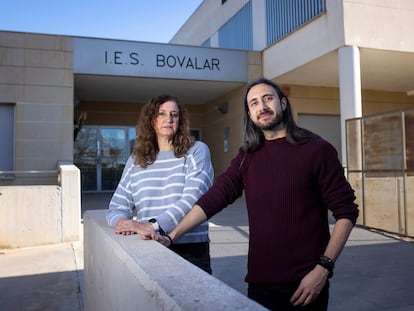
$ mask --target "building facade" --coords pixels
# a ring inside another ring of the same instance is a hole
[[[365,0],[352,1],[342,0],[322,0],[300,1],[278,0],[239,0],[229,1],[205,0],[170,42],[175,43],[261,51],[263,75],[285,87],[293,104],[299,123],[312,129],[328,139],[338,150],[345,166],[346,161],[345,120],[352,118],[384,112],[409,108],[413,105],[414,83],[414,41],[410,39],[414,27],[413,14],[414,3],[406,0],[397,1],[387,0],[383,1]]]
[[[81,169],[83,191],[112,191],[117,183],[133,143],[136,125],[141,106],[151,97],[163,93],[170,93],[179,97],[188,109],[193,136],[209,144],[216,174],[222,173],[241,145],[243,110],[242,102],[244,87],[248,81],[263,75],[281,85],[289,97],[299,124],[316,132],[331,142],[337,149],[342,161],[346,167],[345,120],[364,116],[414,108],[414,42],[411,38],[414,27],[414,3],[409,0],[311,0],[307,1],[271,0],[205,0],[172,39],[169,44],[0,31],[0,185],[45,184],[54,183],[57,162],[72,162]]]

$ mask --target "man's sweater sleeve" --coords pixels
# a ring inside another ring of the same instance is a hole
[[[354,191],[346,179],[343,167],[338,158],[336,150],[329,143],[321,141],[322,146],[319,153],[315,160],[318,179],[321,190],[321,194],[327,208],[332,211],[333,217],[337,220],[343,218],[350,219],[354,225],[355,224],[359,213],[358,206],[355,202],[355,196]]]
[[[214,184],[207,193],[205,193],[196,203],[201,207],[207,216],[208,220],[210,218],[233,202],[243,194],[243,186],[241,170],[241,164],[244,159],[244,152],[240,149],[238,153],[229,166],[226,171],[216,178]]]

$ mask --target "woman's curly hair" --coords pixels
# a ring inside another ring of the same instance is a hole
[[[159,150],[157,136],[154,127],[155,120],[158,116],[159,108],[162,104],[168,101],[173,101],[177,104],[179,111],[179,123],[177,131],[171,139],[174,153],[177,158],[184,156],[189,149],[193,146],[194,142],[190,136],[189,123],[185,109],[176,97],[165,94],[151,98],[142,108],[138,122],[138,135],[136,138],[133,150],[133,155],[135,159],[134,163],[144,168],[153,163]]]

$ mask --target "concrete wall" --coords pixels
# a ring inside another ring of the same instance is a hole
[[[412,40],[412,32],[414,28],[414,1],[410,0],[343,0],[343,7],[345,39],[345,45],[355,45],[361,47],[385,50],[408,52],[414,52],[414,40]],[[328,0],[327,3],[331,2],[335,3],[335,0]]]
[[[264,308],[228,286],[190,263],[155,241],[142,241],[135,235],[128,236],[116,235],[111,227],[107,226],[103,210],[93,210],[85,212],[84,217],[84,305],[86,311],[140,310],[265,310]]]
[[[356,203],[359,205],[360,213],[357,223],[364,226],[395,234],[402,236],[414,237],[414,177],[407,177],[405,180],[401,177],[366,178],[362,179],[360,173],[349,173],[349,180],[356,193],[357,199]]]
[[[59,243],[70,241],[76,241],[80,239],[81,206],[80,203],[80,170],[73,165],[69,164],[59,164],[59,180],[56,181],[56,185],[44,186],[0,186],[0,248],[17,248]]]

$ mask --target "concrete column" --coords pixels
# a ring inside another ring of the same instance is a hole
[[[266,2],[265,0],[256,0],[252,2],[252,10],[253,44],[253,50],[258,51],[263,50],[266,46]]]
[[[76,241],[80,239],[81,206],[81,194],[80,175],[80,171],[76,166],[71,163],[64,163],[62,162],[58,164],[59,172],[59,183],[61,187],[61,208],[62,238],[62,242],[71,241]]]
[[[360,62],[360,56],[358,47],[354,46],[346,46],[339,49],[338,55],[339,67],[340,106],[341,122],[341,134],[342,162],[345,167],[346,165],[346,135],[345,120],[352,118],[358,118],[362,116],[361,85]]]

